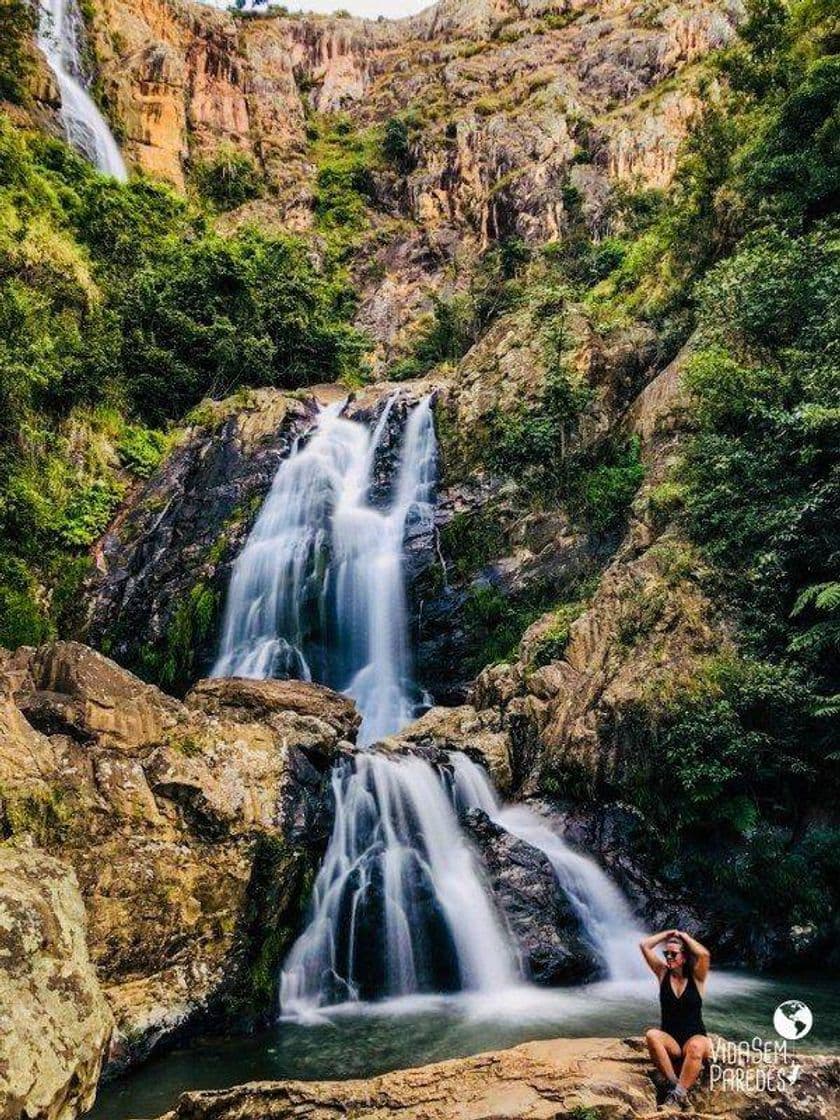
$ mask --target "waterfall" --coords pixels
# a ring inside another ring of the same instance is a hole
[[[426,761],[415,757],[397,759],[375,754],[359,754],[354,762],[336,766],[332,780],[335,808],[334,829],[314,887],[310,922],[291,950],[281,974],[280,1001],[284,1014],[301,1014],[326,1004],[377,997],[446,991],[496,991],[515,979],[513,956],[438,773]]]
[[[502,806],[484,770],[462,753],[454,752],[450,755],[453,772],[452,791],[458,810],[480,808],[499,826],[544,853],[550,862],[560,885],[580,918],[584,933],[605,964],[611,979],[633,979],[645,976],[646,971],[637,947],[643,932],[636,928],[627,903],[619,890],[593,860],[573,850],[545,824],[537,814],[523,805]]]
[[[430,397],[423,399],[412,411],[406,424],[390,508],[384,511],[371,505],[370,493],[376,459],[396,398],[390,397],[373,432],[363,423],[342,417],[343,402],[324,409],[309,440],[296,446],[278,468],[269,494],[233,570],[225,611],[219,654],[211,675],[262,678],[275,676],[314,679],[345,692],[355,700],[362,716],[358,744],[363,747],[398,730],[417,714],[417,695],[412,681],[403,567],[403,541],[407,527],[430,522],[436,469],[436,447]]]
[[[73,0],[40,0],[40,9],[37,42],[55,76],[61,99],[60,117],[69,143],[91,161],[101,171],[121,181],[127,180],[127,171],[118,146],[104,118],[83,84],[83,71],[80,54],[80,41],[83,27],[80,14]]]
[[[501,826],[546,854],[584,929],[612,976],[633,977],[640,969],[632,920],[623,898],[593,862],[571,850],[526,808],[501,806],[485,773],[462,754],[451,755],[452,772],[436,769],[423,759],[362,751],[335,764],[331,779],[335,813],[331,837],[314,886],[307,925],[291,948],[280,977],[280,1007],[285,1015],[311,1015],[326,1005],[435,992],[497,992],[519,981],[517,954],[496,910],[477,857],[458,824],[459,809],[481,807]],[[403,560],[404,541],[432,526],[437,453],[430,397],[424,398],[409,414],[402,433],[398,465],[383,501],[379,465],[398,396],[388,399],[374,428],[344,416],[345,401],[322,409],[312,430],[278,466],[271,488],[232,571],[214,676],[291,676],[323,682],[352,696],[362,716],[358,745],[364,748],[400,729],[417,714],[419,696],[412,679]]]

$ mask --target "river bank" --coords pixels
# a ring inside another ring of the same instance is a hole
[[[554,990],[540,990],[524,985],[496,996],[422,997],[332,1009],[312,1023],[286,1022],[247,1038],[202,1038],[153,1060],[122,1081],[103,1085],[89,1120],[147,1120],[175,1107],[181,1093],[229,1089],[244,1082],[294,1080],[303,1081],[369,1079],[410,1067],[466,1058],[488,1050],[500,1050],[531,1042],[562,1039],[576,1046],[588,1037],[638,1036],[657,1019],[655,984],[651,981],[624,983],[606,982]],[[771,1019],[776,1005],[791,996],[804,1000],[814,1013],[814,1026],[807,1039],[797,1045],[797,1053],[840,1053],[840,983],[799,977],[766,979],[738,973],[715,972],[710,980],[706,1012],[707,1027],[729,1039],[775,1038]]]
[[[585,1038],[573,1040],[556,1039],[392,1073],[374,1079],[348,1081],[251,1083],[223,1092],[187,1093],[162,1120],[270,1120],[305,1115],[308,1120],[330,1120],[338,1116],[362,1116],[369,1120],[467,1120],[495,1120],[502,1117],[536,1120],[631,1118],[656,1113],[655,1092],[642,1039]],[[692,1116],[715,1116],[741,1120],[827,1120],[838,1115],[840,1059],[824,1056],[803,1058],[794,1084],[779,1090],[701,1087],[694,1095]]]

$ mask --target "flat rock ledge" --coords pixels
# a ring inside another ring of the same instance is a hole
[[[185,1093],[174,1110],[159,1120],[274,1120],[304,1117],[308,1120],[394,1120],[625,1120],[656,1115],[723,1120],[836,1120],[840,1113],[840,1057],[800,1058],[802,1069],[797,1081],[785,1092],[733,1092],[701,1088],[694,1094],[690,1111],[673,1113],[658,1111],[643,1041],[594,1038],[533,1042],[510,1049],[386,1074],[369,1080],[306,1082],[256,1082],[221,1091]]]

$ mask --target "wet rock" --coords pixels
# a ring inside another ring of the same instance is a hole
[[[113,1027],[113,1018],[87,953],[85,910],[73,870],[65,863],[29,846],[0,845],[0,1088],[0,1114],[10,1117],[26,1117],[30,1120],[71,1120],[92,1105],[103,1059]]]
[[[502,795],[509,791],[512,780],[509,737],[498,714],[491,711],[478,712],[468,704],[453,708],[434,707],[399,733],[378,744],[379,748],[395,752],[420,753],[437,763],[445,763],[449,752],[454,751],[464,752],[482,764],[488,771],[494,784]]]
[[[462,1120],[496,1120],[502,1116],[522,1120],[552,1120],[583,1115],[628,1120],[655,1114],[656,1102],[644,1040],[598,1038],[533,1042],[513,1048],[391,1073],[365,1080],[308,1082],[265,1082],[239,1086],[225,1091],[184,1093],[175,1109],[160,1120],[281,1120],[303,1112],[309,1120],[334,1120],[335,1116],[358,1115],[370,1120]],[[840,1106],[840,1061],[835,1057],[802,1057],[801,1080],[794,1091],[740,1093],[716,1091],[699,1094],[691,1114],[697,1120],[725,1116],[729,1120],[833,1120]]]
[[[241,548],[283,457],[287,455],[295,438],[311,425],[315,412],[314,400],[305,401],[265,388],[219,402],[204,402],[197,411],[200,422],[189,430],[158,472],[132,494],[96,549],[96,573],[89,582],[87,622],[81,627],[86,640],[147,678],[183,692],[212,663],[231,565]]]
[[[496,903],[512,934],[527,974],[536,983],[550,985],[583,981],[598,975],[602,967],[584,936],[580,921],[569,900],[560,887],[551,865],[545,854],[496,825],[482,810],[470,809],[463,818],[467,832],[482,858]]]
[[[354,740],[361,718],[353,702],[343,695],[319,684],[294,680],[254,680],[239,678],[213,678],[199,681],[185,698],[186,706],[239,722],[269,722],[276,713],[294,713],[299,716],[312,717],[326,723],[340,739]]]

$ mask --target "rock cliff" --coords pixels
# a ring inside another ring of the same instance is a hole
[[[611,227],[611,184],[661,189],[672,179],[679,144],[700,104],[704,55],[728,42],[743,11],[739,0],[691,0],[668,6],[619,0],[563,4],[444,0],[411,19],[367,21],[351,18],[271,13],[235,15],[185,0],[104,0],[90,8],[90,36],[98,63],[102,93],[129,160],[138,168],[184,188],[203,162],[230,148],[250,156],[265,184],[265,197],[247,203],[230,220],[311,229],[318,197],[320,122],[338,120],[361,136],[399,118],[406,130],[405,150],[393,163],[377,161],[366,189],[366,226],[354,267],[362,297],[358,319],[376,340],[378,364],[402,353],[416,318],[430,309],[429,292],[457,289],[490,241],[516,235],[533,244],[567,239],[580,219],[599,237]],[[41,82],[35,92],[49,104],[51,95]]]
[[[162,1041],[209,1018],[252,1021],[274,1005],[275,968],[293,934],[330,826],[326,779],[333,759],[353,738],[359,720],[351,704],[324,687],[297,682],[210,681],[199,684],[181,704],[84,646],[62,643],[3,655],[0,769],[0,836],[29,839],[43,849],[44,891],[54,876],[58,905],[69,909],[66,936],[53,951],[83,974],[76,988],[90,1010],[79,1019],[78,1060],[89,1068],[85,1094],[99,1062],[93,1037],[104,1047],[111,1018],[99,996],[87,998],[83,923],[87,913],[87,948],[116,1023],[108,1060],[111,1071],[144,1058]],[[84,905],[78,900],[70,867],[76,875]]]

